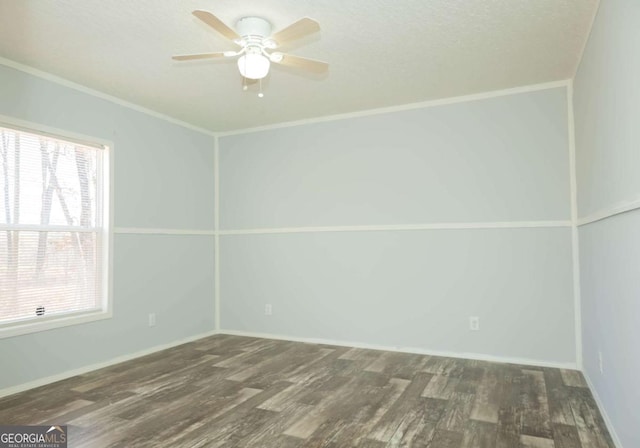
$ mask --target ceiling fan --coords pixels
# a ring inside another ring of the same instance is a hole
[[[265,19],[258,17],[245,17],[238,20],[235,26],[236,30],[232,29],[210,12],[196,9],[192,14],[241,48],[237,51],[228,51],[211,53],[180,55],[172,56],[173,60],[180,61],[219,58],[233,58],[238,57],[237,63],[240,73],[245,79],[254,80],[260,80],[267,76],[271,63],[302,69],[315,73],[324,73],[328,68],[328,64],[325,62],[273,51],[284,44],[321,30],[319,24],[315,20],[305,17],[279,31],[272,34],[271,24]]]

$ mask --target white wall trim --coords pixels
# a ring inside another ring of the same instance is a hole
[[[611,420],[606,411],[606,409],[589,375],[585,369],[583,369],[582,372],[594,398],[605,423],[613,441],[616,447],[617,448],[623,448],[621,441],[615,430],[614,426]]]
[[[70,370],[54,375],[38,379],[6,388],[0,390],[0,398],[59,381],[75,376],[83,374],[137,358],[180,345],[191,342],[217,334],[216,330],[188,337],[169,343],[155,346],[132,353],[120,356],[101,362],[88,365],[78,368]]]
[[[567,87],[571,81],[569,80],[561,80],[552,82],[522,86],[506,89],[459,96],[393,106],[325,116],[268,125],[229,131],[218,132],[217,135],[222,137],[270,130],[297,126],[369,116],[446,105],[468,102],[537,91],[563,87]]]
[[[583,226],[621,214],[640,209],[640,197],[630,200],[621,201],[607,208],[595,212],[582,218],[578,219],[578,226]]]
[[[20,131],[32,132],[35,131],[45,134],[56,140],[68,141],[83,146],[87,146],[92,148],[105,149],[113,149],[114,145],[113,141],[80,133],[69,131],[68,130],[46,125],[40,123],[0,114],[0,126],[4,126],[12,128],[16,128]],[[3,59],[0,56],[0,65]]]
[[[515,358],[473,353],[462,353],[432,350],[421,348],[409,347],[391,346],[348,341],[341,341],[319,338],[298,337],[263,333],[221,329],[218,334],[224,334],[237,336],[241,336],[297,342],[359,348],[365,349],[387,351],[454,358],[486,361],[493,362],[519,364],[524,365],[576,370],[576,363],[567,363],[539,360],[534,360],[523,358]]]
[[[220,243],[219,233],[220,223],[219,217],[220,209],[220,182],[219,159],[219,139],[216,135],[214,139],[214,186],[215,190],[214,201],[214,227],[215,231],[214,254],[214,308],[215,312],[214,321],[216,330],[220,330],[220,323],[221,319],[220,310]]]
[[[219,235],[281,234],[286,233],[309,233],[332,232],[354,232],[377,231],[404,231],[427,230],[452,230],[475,229],[504,229],[527,228],[569,228],[573,225],[571,221],[516,221],[514,222],[475,222],[414,224],[392,225],[365,225],[343,226],[301,227],[279,228],[265,228],[222,230],[218,231]]]
[[[541,228],[572,228],[572,222],[568,220],[560,220],[558,221],[523,221],[501,222],[473,222],[410,224],[388,225],[369,225],[335,226],[268,228],[235,229],[223,230],[179,229],[127,227],[114,227],[114,233],[119,234],[177,235],[194,235],[215,236],[261,234],[310,233],[335,232],[397,231],[434,230],[494,229]],[[219,209],[219,197],[216,193],[216,202]],[[215,226],[219,228],[219,222],[217,217]]]
[[[185,229],[166,229],[150,228],[116,227],[113,233],[120,234],[139,234],[162,235],[197,235],[214,236],[216,232],[213,230]]]
[[[112,145],[104,162],[108,164],[107,168],[109,177],[108,199],[107,216],[103,216],[103,219],[108,226],[108,231],[106,235],[108,243],[107,250],[107,258],[105,261],[107,265],[106,279],[103,279],[107,288],[107,300],[108,312],[113,314],[114,310],[114,275],[115,271],[114,267],[115,259],[114,252],[115,242],[115,194],[115,145]]]
[[[119,98],[57,76],[0,56],[0,64],[5,66],[37,77],[75,90],[84,93],[94,96],[145,114],[207,135],[215,136],[216,133],[169,116],[138,105]]]
[[[572,270],[573,284],[574,306],[574,322],[576,353],[576,363],[581,370],[583,366],[583,357],[581,299],[580,261],[578,225],[577,175],[575,132],[575,122],[573,102],[573,83],[571,82],[567,87],[568,139],[570,179],[571,220],[572,248]]]
[[[105,303],[102,309],[86,310],[60,315],[42,316],[42,319],[28,319],[21,321],[8,322],[0,325],[0,339],[35,333],[43,331],[77,325],[107,319],[111,319],[113,315],[109,296],[103,298]],[[108,290],[107,294],[112,292]]]

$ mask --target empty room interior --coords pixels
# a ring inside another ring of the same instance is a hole
[[[0,0],[0,446],[97,447],[223,447],[636,448],[640,446],[640,8],[638,0],[180,0]]]

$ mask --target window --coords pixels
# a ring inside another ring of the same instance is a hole
[[[111,314],[108,297],[109,202],[108,187],[109,147],[98,144],[92,144],[16,126],[0,124],[0,337],[9,336],[107,317]]]

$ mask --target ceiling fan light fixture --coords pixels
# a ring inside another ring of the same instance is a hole
[[[267,76],[270,68],[270,60],[262,54],[258,53],[248,53],[241,56],[238,60],[238,68],[242,76],[249,79],[261,79]]]
[[[194,10],[192,14],[224,37],[238,45],[240,49],[236,51],[180,55],[172,56],[174,60],[181,61],[222,58],[236,58],[238,69],[243,78],[243,90],[248,90],[247,80],[255,80],[260,82],[260,89],[259,96],[263,98],[261,80],[269,74],[271,63],[279,64],[297,69],[302,69],[316,73],[325,73],[329,67],[326,62],[311,59],[272,51],[289,42],[320,31],[319,23],[307,16],[272,34],[272,25],[264,18],[252,16],[244,17],[237,21],[234,29],[230,27],[212,13],[204,10]]]

